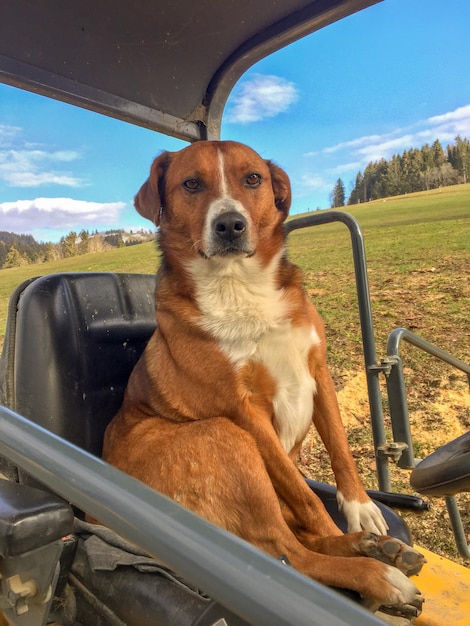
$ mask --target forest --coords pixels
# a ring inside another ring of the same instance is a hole
[[[95,232],[90,234],[87,230],[83,230],[78,233],[71,231],[56,243],[46,242],[37,242],[32,235],[22,234],[0,231],[0,269],[15,267],[28,264],[40,263],[84,254],[90,252],[98,252],[118,247],[134,245],[154,239],[155,235],[150,231],[139,231],[127,233],[121,230],[111,230],[101,233]]]
[[[331,207],[337,207],[361,203],[383,198],[463,183],[470,182],[470,143],[468,139],[457,136],[454,144],[450,144],[444,149],[437,138],[432,145],[426,144],[422,147],[406,150],[401,154],[393,155],[390,160],[382,159],[368,164],[363,172],[358,172],[347,201],[343,180],[338,179],[330,196]]]

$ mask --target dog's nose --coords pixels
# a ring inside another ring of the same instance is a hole
[[[235,211],[229,211],[218,216],[214,222],[213,228],[217,236],[226,241],[232,241],[240,237],[246,230],[247,226],[247,222],[244,216]]]

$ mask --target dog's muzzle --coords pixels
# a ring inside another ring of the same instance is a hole
[[[254,253],[249,244],[248,223],[246,217],[238,211],[231,210],[222,213],[215,217],[212,222],[210,232],[210,244],[208,247],[209,256],[214,256],[219,255],[224,256],[232,254],[243,254],[250,255]]]

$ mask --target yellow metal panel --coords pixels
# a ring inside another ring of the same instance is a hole
[[[417,626],[470,626],[470,569],[459,565],[445,558],[439,556],[419,546],[414,545],[416,549],[423,553],[427,561],[419,575],[412,577],[425,599],[422,615],[413,622]]]

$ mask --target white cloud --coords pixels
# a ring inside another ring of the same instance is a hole
[[[68,171],[62,171],[63,164],[72,162],[80,158],[79,152],[72,150],[48,150],[41,146],[34,146],[23,141],[21,128],[14,126],[0,125],[0,180],[12,187],[35,187],[48,184],[59,185],[70,187],[79,187],[85,185],[82,180]]]
[[[13,202],[6,202],[0,203],[0,218],[3,230],[15,232],[31,232],[32,227],[36,230],[43,229],[67,230],[82,228],[93,228],[118,222],[120,213],[125,206],[124,202],[101,203],[77,200],[69,198],[37,198],[33,200],[20,200]]]
[[[69,175],[60,174],[57,172],[49,171],[37,173],[30,171],[13,171],[4,176],[4,178],[12,187],[35,187],[48,184],[49,185],[53,184],[71,187],[77,187],[81,186],[80,179]]]
[[[346,162],[342,165],[336,165],[334,169],[338,173],[342,169],[348,173],[351,169],[351,163],[358,169],[364,168],[370,161],[377,161],[383,158],[387,159],[410,148],[419,148],[426,143],[433,143],[437,138],[445,148],[447,143],[452,143],[457,135],[470,138],[470,104],[441,115],[431,117],[417,122],[405,128],[398,128],[387,133],[364,136],[323,148],[305,155],[311,157],[324,157],[335,154],[337,159],[343,157]]]
[[[329,181],[322,176],[314,173],[307,173],[302,176],[301,181],[302,188],[304,191],[321,190],[329,189],[331,185]]]
[[[290,106],[298,100],[298,91],[294,84],[281,77],[270,75],[254,74],[249,80],[240,83],[228,104],[227,122],[247,124],[276,116],[288,110]]]
[[[294,196],[300,197],[317,192],[330,192],[339,176],[348,185],[354,181],[357,172],[363,171],[369,163],[383,159],[389,159],[395,154],[400,154],[411,148],[420,148],[427,143],[431,145],[437,138],[444,148],[449,144],[453,144],[457,135],[470,139],[470,104],[445,113],[420,120],[408,126],[396,128],[381,134],[370,134],[357,137],[308,152],[302,156],[307,157],[304,167],[308,168],[307,173],[297,179]]]
[[[378,160],[382,158],[387,158],[387,155],[392,155],[401,152],[405,149],[413,145],[414,137],[410,134],[406,134],[398,137],[383,136],[382,138],[378,137],[375,143],[372,142],[357,149],[355,153],[361,157],[363,162],[364,161],[368,162]]]
[[[468,129],[468,123],[470,119],[470,105],[465,105],[467,106],[457,108],[453,111],[440,115],[432,117],[428,120],[430,124],[434,124],[451,123],[451,124],[463,122],[467,125]]]
[[[15,136],[21,131],[20,127],[2,124],[0,124],[0,138],[3,142],[11,139]]]
[[[325,148],[321,151],[307,153],[307,157],[316,154],[332,154],[342,150],[350,148],[354,148],[361,149],[362,147],[370,145],[382,140],[388,136],[386,135],[372,135],[368,136],[365,136],[348,141],[339,143]]]

